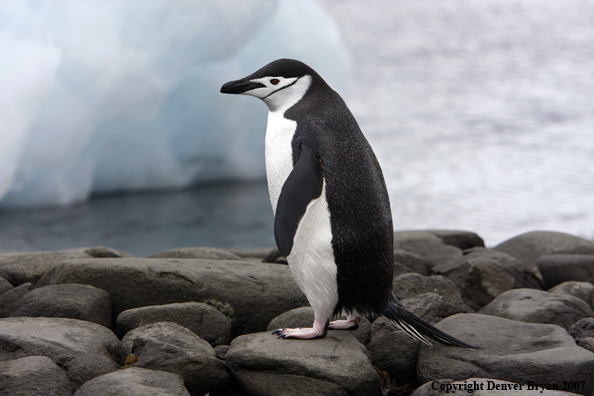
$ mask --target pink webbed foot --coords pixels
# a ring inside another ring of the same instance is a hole
[[[339,320],[333,321],[329,323],[329,327],[330,329],[341,330],[354,330],[358,329],[360,318],[358,317],[352,316],[350,314],[346,320]]]
[[[324,322],[315,318],[314,322],[313,327],[309,328],[288,328],[276,330],[271,334],[278,335],[278,338],[284,338],[307,339],[312,339],[325,337],[327,330],[327,326],[328,322]]]

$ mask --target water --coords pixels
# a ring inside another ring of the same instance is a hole
[[[451,228],[477,231],[490,246],[520,233],[537,229],[562,231],[590,238],[594,237],[594,69],[594,2],[577,0],[560,1],[493,0],[481,2],[466,0],[374,1],[364,3],[353,0],[337,2],[328,0],[322,3],[335,17],[353,58],[354,94],[348,102],[374,149],[383,168],[391,199],[395,228],[400,229]]]
[[[0,250],[18,250],[22,251],[62,249],[76,247],[101,245],[119,249],[138,257],[146,256],[175,247],[202,246],[247,248],[274,246],[273,227],[273,217],[266,185],[261,183],[212,186],[184,192],[115,196],[92,199],[89,203],[64,209],[41,209],[24,211],[0,212]]]
[[[594,35],[594,1],[580,0],[487,0],[479,2],[467,0],[369,1],[347,0],[339,1],[323,0],[322,5],[335,18],[352,58],[353,88],[347,100],[376,153],[385,173],[397,230],[439,228],[477,231],[490,246],[530,230],[555,230],[594,239]],[[102,244],[140,256],[177,246],[257,247],[273,245],[271,211],[264,184],[213,187],[176,194],[138,195],[96,199],[85,205],[68,209],[19,212],[0,212],[0,249],[28,250],[51,249]]]

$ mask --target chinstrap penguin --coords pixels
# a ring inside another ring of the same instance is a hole
[[[222,86],[220,93],[251,95],[264,101],[269,109],[265,141],[266,172],[271,203],[274,214],[274,234],[280,253],[286,256],[294,278],[312,306],[315,318],[312,328],[280,329],[273,332],[281,337],[306,339],[324,337],[328,329],[355,329],[362,316],[373,317],[383,315],[393,321],[412,337],[430,345],[428,338],[446,345],[475,348],[439,330],[406,310],[394,295],[392,285],[394,260],[392,219],[388,194],[380,166],[371,148],[350,111],[342,99],[313,69],[296,60],[278,59],[243,79],[228,82]],[[343,313],[348,315],[346,320],[330,320]]]

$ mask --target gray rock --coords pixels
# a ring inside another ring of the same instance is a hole
[[[463,251],[459,248],[451,245],[447,245],[435,232],[429,231],[402,231],[394,233],[394,250],[404,250],[415,254],[421,257],[425,266],[429,269],[435,265],[461,256]]]
[[[408,299],[421,294],[430,293],[434,293],[439,295],[443,298],[445,306],[440,311],[440,315],[448,316],[459,313],[473,312],[471,308],[463,301],[459,291],[453,282],[449,279],[439,275],[429,276],[424,276],[414,273],[404,274],[394,278],[393,285],[395,295],[401,300]]]
[[[539,271],[511,256],[493,249],[475,248],[466,251],[464,255],[454,260],[436,265],[432,269],[433,273],[445,276],[454,282],[461,292],[463,300],[472,308],[476,310],[481,309],[499,295],[508,290],[519,288],[530,288],[543,289],[542,277]]]
[[[275,249],[277,251],[279,250],[275,247],[266,247],[262,248],[251,249],[239,248],[232,248],[227,250],[240,257],[242,260],[256,262],[264,262],[265,257],[271,254],[274,254]]]
[[[124,311],[117,318],[118,335],[124,336],[127,332],[140,326],[152,323],[167,321],[176,323],[188,329],[214,346],[221,344],[226,344],[229,342],[231,326],[230,320],[217,309],[207,304],[192,302],[187,302],[137,308]]]
[[[262,260],[262,262],[267,263],[279,263],[286,264],[287,260],[280,252],[278,248],[274,248],[271,250],[266,255]]]
[[[523,396],[570,396],[575,395],[575,393],[546,389],[546,383],[543,388],[535,384],[517,383],[499,380],[483,378],[470,378],[463,381],[454,381],[450,379],[429,382],[415,390],[412,396],[439,396],[445,393],[470,394],[474,396],[515,395],[521,394]]]
[[[376,341],[378,339],[388,335],[392,332],[401,330],[395,323],[383,316],[381,316],[374,320],[371,326],[371,338],[370,342]]]
[[[271,395],[330,395],[337,396],[382,395],[380,380],[370,363],[365,348],[350,332],[330,330],[325,338],[310,340],[279,339],[267,332],[244,335],[235,339],[226,355],[226,362],[242,389],[252,396]]]
[[[594,242],[589,241],[575,236],[563,233],[543,231],[536,231],[523,234],[503,242],[493,249],[509,254],[535,269],[537,260],[543,255],[558,254],[594,254]]]
[[[585,255],[577,254],[556,254],[554,255],[543,255],[537,261],[537,265],[543,277],[545,284],[550,288],[566,281],[580,281],[594,283],[594,254]]]
[[[591,352],[594,352],[594,337],[588,337],[590,338],[585,338],[580,340],[580,341],[577,345]]]
[[[266,330],[271,332],[278,329],[287,328],[312,327],[314,319],[314,315],[312,307],[302,307],[293,309],[278,316],[271,321]],[[362,344],[369,342],[371,331],[371,323],[366,318],[362,318],[357,330],[349,330]]]
[[[167,250],[150,256],[147,258],[161,258],[194,259],[226,260],[241,260],[240,257],[226,250],[209,247],[188,247],[184,248],[178,248]]]
[[[17,306],[23,297],[33,289],[33,284],[29,283],[25,283],[10,290],[0,296],[0,317],[8,317],[12,312],[15,306]]]
[[[414,272],[424,275],[429,275],[432,266],[460,257],[462,254],[462,250],[478,247],[484,247],[484,241],[476,233],[461,231],[435,230],[428,230],[426,231],[405,231],[395,232],[394,237],[394,256],[395,262],[403,264]]]
[[[423,293],[401,300],[401,302],[407,310],[424,320],[430,323],[437,323],[442,319],[451,315],[451,310],[441,295],[434,293]]]
[[[380,370],[388,373],[391,381],[395,381],[399,386],[403,386],[407,384],[412,388],[417,387],[416,372],[416,368],[417,360],[420,348],[420,342],[413,339],[388,319],[384,317],[380,317],[373,322],[371,341],[366,346],[370,353],[372,365]]]
[[[58,318],[39,318],[20,317],[0,319],[0,361],[38,355],[50,357],[58,366],[65,370],[70,381],[78,387],[87,381],[97,376],[114,371],[123,361],[125,355],[121,343],[113,333],[103,326],[94,323],[72,319]]]
[[[11,283],[4,279],[5,278],[0,277],[0,295],[1,295],[8,291],[13,289],[14,287]]]
[[[405,265],[395,262],[393,268],[393,275],[394,277],[399,276],[403,274],[409,273],[413,273],[413,271]]]
[[[485,247],[484,240],[477,234],[473,232],[454,230],[428,230],[432,233],[438,237],[447,245],[458,247],[460,249],[464,250],[477,247]]]
[[[580,299],[587,303],[590,307],[594,309],[594,285],[589,282],[568,281],[560,284],[550,289],[549,292],[555,294],[564,294],[571,295]]]
[[[30,356],[12,360],[0,362],[0,396],[70,396],[72,393],[72,386],[63,370],[54,363],[50,358],[43,356]]]
[[[582,339],[594,337],[594,317],[589,317],[580,320],[571,326],[569,330],[569,333],[577,342]]]
[[[183,384],[183,379],[179,375],[169,372],[139,368],[130,368],[102,375],[84,384],[73,396],[120,396],[124,395],[129,396],[190,396],[190,394]]]
[[[25,295],[15,307],[10,316],[43,317],[58,317],[76,319],[87,321],[99,324],[109,328],[111,327],[111,301],[109,295],[106,291],[88,285],[74,284],[65,284],[61,285],[51,285],[35,289]]]
[[[218,346],[214,347],[215,356],[220,359],[224,360],[225,356],[229,349],[229,345],[216,345]]]
[[[100,259],[72,260],[59,264],[47,272],[39,282],[39,285],[71,283],[89,284],[109,292],[112,302],[112,315],[116,316],[126,310],[140,307],[192,301],[208,303],[227,315],[232,317],[232,337],[241,334],[265,330],[271,319],[293,308],[306,305],[307,301],[294,281],[288,267],[283,265],[233,261],[190,259],[129,259]]]
[[[0,277],[3,277],[13,285],[16,286],[29,282],[35,284],[47,270],[63,261],[71,259],[94,258],[119,257],[131,257],[126,253],[113,249],[97,246],[95,247],[70,249],[54,251],[30,252],[0,252]]]
[[[492,316],[476,314],[461,314],[444,319],[436,327],[468,343],[480,346],[482,350],[450,347],[439,344],[429,347],[422,345],[417,364],[417,377],[420,383],[424,383],[446,378],[461,381],[471,378],[490,378],[521,383],[529,382],[562,385],[563,381],[584,381],[585,389],[575,392],[590,396],[594,390],[594,353],[578,347],[565,329],[555,325],[527,323]]]
[[[554,294],[544,291],[532,289],[514,289],[506,292],[500,295],[489,304],[478,312],[482,314],[497,316],[518,321],[534,323],[545,323],[558,325],[567,329],[582,318],[594,316],[594,312],[584,301],[570,295]]]
[[[288,327],[292,328],[305,327],[311,327],[314,319],[314,315],[312,307],[299,307],[286,312],[272,319],[266,330],[271,332],[277,329]]]
[[[591,318],[585,318],[572,325],[569,329],[569,333],[575,340],[576,344],[594,353],[594,318],[590,317]]]
[[[125,348],[136,356],[137,361],[129,365],[133,367],[139,367],[170,372],[178,374],[184,379],[185,386],[192,395],[203,395],[207,392],[223,388],[229,384],[231,378],[224,363],[216,357],[213,349],[209,344],[187,329],[172,322],[162,322],[146,325],[132,330],[124,337],[123,342]]]
[[[425,264],[423,259],[418,255],[414,253],[405,250],[399,249],[394,249],[394,261],[405,266],[413,272],[418,273],[425,276],[429,275],[429,270]]]

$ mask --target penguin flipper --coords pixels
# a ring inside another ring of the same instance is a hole
[[[278,201],[275,215],[274,232],[277,246],[281,254],[285,256],[289,255],[293,246],[293,240],[300,222],[310,202],[321,196],[323,185],[323,175],[320,161],[314,156],[310,149],[303,145],[299,159],[283,185]]]

